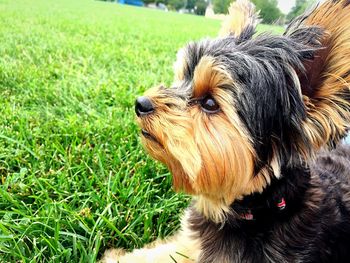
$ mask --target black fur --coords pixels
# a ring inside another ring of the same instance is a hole
[[[202,255],[198,262],[204,263],[208,262],[254,262],[258,263],[271,262],[349,262],[350,256],[350,147],[342,146],[329,153],[321,153],[316,160],[310,167],[303,166],[292,168],[283,168],[282,172],[283,178],[279,180],[274,180],[270,186],[263,193],[245,197],[242,201],[237,201],[232,204],[232,209],[241,214],[249,209],[254,216],[253,220],[240,219],[236,216],[228,215],[228,219],[223,225],[217,224],[207,220],[193,208],[191,217],[189,221],[191,229],[202,241]],[[286,208],[280,211],[275,205],[281,197],[285,198]]]
[[[260,35],[251,39],[252,29],[248,29],[242,38],[229,37],[190,43],[185,49],[187,66],[186,64],[184,87],[188,88],[193,79],[194,71],[201,58],[206,55],[212,57],[227,70],[238,84],[239,88],[228,86],[218,87],[228,90],[234,106],[242,122],[248,131],[257,155],[255,171],[257,173],[271,162],[273,156],[277,154],[281,167],[281,178],[272,180],[271,184],[263,192],[244,197],[242,201],[235,201],[231,206],[233,212],[227,215],[227,220],[221,224],[215,224],[196,211],[195,206],[191,207],[190,228],[202,242],[202,253],[198,262],[204,263],[211,262],[350,262],[350,147],[341,146],[332,152],[320,153],[314,163],[306,163],[302,154],[312,155],[312,146],[301,124],[306,118],[306,109],[300,93],[312,97],[314,84],[312,77],[308,75],[305,66],[320,62],[315,60],[315,54],[325,49],[321,43],[324,33],[322,28],[302,26],[305,16],[294,21],[283,36]],[[276,204],[282,197],[286,200],[286,206],[284,210],[277,209]],[[253,214],[254,220],[244,220],[240,216],[248,211]],[[344,99],[349,99],[349,95],[344,93]],[[193,93],[188,89],[188,97]],[[183,87],[176,87],[179,91]]]

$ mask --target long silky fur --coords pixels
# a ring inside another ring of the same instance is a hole
[[[323,4],[309,13],[294,20],[286,31],[285,35],[298,39],[302,43],[309,45],[313,45],[316,40],[320,41],[321,47],[314,55],[314,60],[304,62],[305,72],[301,72],[299,77],[307,113],[307,118],[303,124],[308,137],[314,149],[319,149],[325,145],[334,146],[344,135],[349,127],[350,119],[349,111],[350,107],[350,29],[349,25],[350,19],[350,1],[328,1]],[[301,31],[311,26],[324,30],[323,36],[320,39],[314,38],[312,30],[305,34]]]
[[[176,257],[177,262],[225,263],[234,262],[266,263],[271,262],[348,262],[350,257],[350,146],[337,145],[350,126],[350,0],[329,0],[294,20],[281,37],[268,34],[253,35],[258,17],[254,12],[254,6],[246,0],[239,0],[230,7],[231,17],[226,19],[220,37],[190,43],[179,51],[175,65],[175,81],[169,89],[162,86],[147,91],[145,95],[154,108],[149,114],[140,115],[138,121],[145,135],[142,139],[145,147],[154,158],[166,164],[173,175],[174,188],[192,194],[195,198],[187,210],[182,225],[184,230],[169,242],[149,249],[141,249],[125,255],[118,252],[110,262],[174,262],[170,259]],[[214,112],[204,107],[208,97],[218,105]],[[188,253],[186,259],[180,259],[178,253]],[[285,206],[281,208],[281,200],[285,201]]]

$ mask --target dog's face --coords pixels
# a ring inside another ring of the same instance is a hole
[[[228,37],[191,43],[180,51],[175,66],[175,80],[170,89],[162,86],[147,91],[144,97],[138,98],[136,108],[140,125],[143,131],[143,143],[152,156],[166,164],[173,174],[175,189],[181,189],[192,194],[232,200],[245,194],[261,190],[269,182],[271,172],[277,176],[280,157],[279,149],[282,138],[286,143],[285,147],[295,147],[288,143],[290,131],[296,136],[301,133],[299,126],[305,114],[301,92],[297,82],[298,77],[294,69],[299,66],[302,52],[297,49],[299,45],[285,37],[264,36],[238,43],[236,37]]]
[[[228,59],[223,56],[215,57],[214,51],[203,52],[202,48],[210,48],[213,44],[219,53],[220,47],[209,41],[191,44],[180,52],[176,66],[176,80],[171,88],[159,87],[148,91],[141,100],[147,98],[155,109],[149,114],[140,114],[140,124],[144,132],[143,141],[152,156],[167,164],[173,174],[175,188],[194,194],[202,194],[220,196],[226,196],[225,192],[246,186],[249,180],[248,174],[252,174],[254,155],[254,149],[246,127],[243,123],[235,106],[235,99],[239,91],[240,87],[227,68],[223,60]]]
[[[305,70],[313,60],[315,53],[322,45],[323,31],[316,27],[291,28],[282,36],[262,35],[252,38],[255,24],[250,11],[246,24],[242,22],[239,30],[223,30],[231,33],[216,39],[208,39],[191,43],[179,51],[175,65],[175,79],[171,87],[160,86],[149,90],[136,101],[136,111],[143,135],[142,140],[145,147],[152,156],[167,165],[172,172],[175,189],[206,198],[218,206],[218,210],[225,210],[224,206],[228,206],[236,199],[254,192],[261,192],[269,183],[272,177],[280,177],[280,167],[286,165],[296,165],[310,156],[312,150],[323,144],[323,135],[332,133],[324,124],[324,113],[319,114],[309,102],[309,71]],[[320,103],[320,108],[325,107]]]

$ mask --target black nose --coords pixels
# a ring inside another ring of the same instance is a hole
[[[145,96],[140,96],[142,97],[138,97],[135,102],[135,111],[137,115],[137,116],[146,115],[152,113],[154,110],[154,108],[149,98]]]

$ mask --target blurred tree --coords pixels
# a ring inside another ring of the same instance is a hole
[[[168,0],[163,2],[158,0],[158,1],[163,3],[167,5],[170,9],[173,9],[178,10],[184,7],[185,7],[186,3],[186,0]],[[168,3],[165,3],[166,2]]]
[[[197,0],[195,4],[195,8],[194,9],[196,14],[199,15],[205,15],[206,7],[207,9],[208,3],[204,0]]]
[[[146,5],[151,3],[155,3],[157,1],[153,0],[143,0],[144,4]]]
[[[252,2],[256,5],[256,9],[260,11],[260,15],[263,20],[264,23],[272,23],[278,19],[283,16],[277,5],[278,4],[277,0],[252,0]],[[214,10],[215,13],[222,13],[226,14],[229,6],[232,1],[233,0],[213,0]]]
[[[260,16],[263,20],[264,23],[266,23],[270,24],[274,22],[278,19],[283,16],[283,15],[279,9],[277,0],[252,0],[252,2],[256,5],[256,9],[259,10],[260,10]]]
[[[190,10],[195,8],[196,2],[196,0],[187,0],[186,9]]]
[[[228,8],[232,0],[213,0],[213,8],[215,13],[218,14],[226,14],[228,12]]]
[[[312,6],[312,5],[316,3],[316,1],[314,0],[296,0],[296,4],[295,5],[292,9],[288,14],[287,16],[287,20],[290,20],[297,16],[301,15],[307,8]]]

